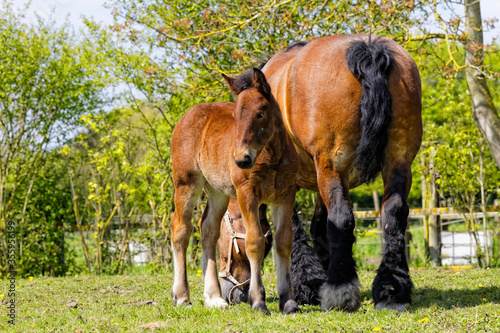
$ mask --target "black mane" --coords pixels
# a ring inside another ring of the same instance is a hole
[[[254,87],[253,77],[253,73],[254,73],[253,69],[249,69],[235,78],[235,84],[237,88],[240,92]]]
[[[267,60],[263,62],[255,68],[258,68],[256,69],[262,70],[265,65],[267,64],[268,60]]]
[[[295,43],[289,46],[284,52],[287,52],[296,47],[303,47],[309,43],[305,41],[301,41],[296,43]]]

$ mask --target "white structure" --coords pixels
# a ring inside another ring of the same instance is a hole
[[[446,266],[457,265],[469,265],[472,263],[476,263],[475,250],[476,247],[474,239],[470,236],[468,232],[464,231],[457,232],[453,231],[442,231],[441,235],[442,241],[442,247],[441,251],[442,259],[442,265]],[[479,230],[477,234],[483,251],[484,251],[484,232]],[[493,236],[491,232],[487,232],[489,249],[491,250],[493,243]]]

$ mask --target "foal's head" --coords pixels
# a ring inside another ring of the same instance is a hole
[[[236,122],[236,140],[233,158],[238,167],[245,169],[252,168],[258,156],[275,131],[277,126],[275,115],[280,114],[278,105],[272,96],[270,87],[263,73],[259,69],[255,68],[242,74],[236,78],[233,78],[223,75],[230,88],[237,96],[237,100],[233,113],[233,117]]]

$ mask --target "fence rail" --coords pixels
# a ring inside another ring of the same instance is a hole
[[[431,262],[439,264],[470,264],[475,262],[475,246],[471,237],[467,231],[462,232],[454,231],[445,231],[449,225],[463,222],[466,215],[476,219],[485,217],[498,219],[500,216],[500,206],[495,201],[495,205],[486,206],[484,211],[479,207],[474,207],[472,213],[465,210],[458,210],[447,207],[427,209],[410,209],[409,218],[422,220],[423,226],[409,226],[406,233],[406,243],[407,259],[410,260],[410,248],[413,246],[418,253],[418,256],[425,261],[427,256],[431,256]],[[353,212],[356,219],[367,220],[380,218],[380,211],[376,210],[358,211]],[[419,246],[414,241],[410,241],[412,232],[424,229],[424,244]],[[487,235],[489,252],[493,256],[493,248],[495,233],[490,230]],[[368,242],[359,241],[357,246],[380,246],[380,251],[383,252],[383,244],[372,241]],[[433,236],[437,238],[437,243],[431,245],[428,238],[431,231],[426,229],[426,225],[429,229],[433,227],[439,229],[433,232]],[[484,250],[484,237],[482,231],[478,231],[478,237],[483,252]],[[439,218],[439,222],[432,225],[424,223],[431,217],[435,217]],[[382,230],[379,226],[378,228],[369,230],[370,233],[383,234]],[[374,259],[376,258],[367,258],[368,261]],[[500,232],[498,236],[500,242]],[[448,220],[444,223],[442,220]]]
[[[411,218],[422,218],[426,216],[440,216],[446,219],[462,218],[464,214],[469,214],[469,212],[465,210],[456,210],[452,208],[444,207],[443,208],[423,209],[410,209],[409,216]],[[480,208],[476,207],[474,208],[473,213],[474,217],[482,217],[485,212],[488,217],[495,216],[500,216],[500,205],[492,205],[487,207],[484,213]],[[359,219],[372,218],[380,218],[380,211],[375,210],[371,210],[363,211],[358,210],[353,212],[355,217]]]
[[[445,208],[422,209],[418,208],[410,209],[409,218],[416,219],[424,219],[430,216],[438,216],[443,220],[456,220],[463,221],[464,214],[469,214],[469,212],[456,210],[452,208],[444,207]],[[443,236],[440,229],[439,235],[440,239],[439,253],[442,259],[453,258],[453,263],[464,256],[455,256],[454,249],[452,256],[442,249],[453,247],[457,248],[470,245],[462,241],[455,244],[454,234],[452,244],[443,242]],[[134,216],[129,219],[135,222],[129,222],[128,227],[130,228],[143,230],[151,226],[153,222],[153,216],[148,214],[138,216]],[[481,218],[486,215],[488,217],[500,217],[500,205],[492,205],[486,207],[485,213],[479,207],[475,207],[472,214],[474,218]],[[380,219],[380,210],[355,210],[353,212],[356,219]],[[415,241],[411,239],[411,233],[419,230],[423,230],[424,226],[417,226],[413,225],[407,229],[406,245],[408,260],[410,255],[410,248],[416,246]],[[118,219],[113,218],[108,226],[109,230],[119,230],[121,225]],[[358,245],[375,246],[379,245],[382,251],[382,242],[358,242]],[[82,231],[91,231],[94,225],[81,225]],[[368,230],[372,233],[381,234],[380,225],[377,229]],[[451,222],[439,223],[441,228],[457,221]],[[147,251],[143,249],[143,252],[139,249],[137,256]],[[78,227],[74,226],[72,231],[78,231]],[[423,252],[418,254],[421,258],[425,256]],[[133,262],[142,262],[145,260],[136,260]],[[466,257],[472,257],[472,253]],[[370,260],[376,258],[366,258]],[[495,236],[491,235],[492,239]],[[422,249],[417,251],[424,251]],[[461,263],[465,262],[457,261]]]

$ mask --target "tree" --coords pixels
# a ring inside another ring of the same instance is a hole
[[[23,13],[15,11],[11,3],[5,2],[1,10],[0,29],[0,203],[0,271],[4,273],[6,266],[5,225],[10,220],[18,221],[18,255],[23,256],[27,224],[35,221],[27,221],[27,211],[38,174],[43,168],[51,149],[72,134],[80,115],[91,112],[103,105],[105,98],[103,90],[109,83],[103,68],[105,58],[99,48],[103,41],[77,38],[68,25],[57,28],[53,22],[44,22],[41,18],[34,24],[24,24]]]
[[[466,22],[465,31],[467,35],[465,64],[466,66],[465,71],[469,90],[474,112],[474,119],[489,147],[499,169],[500,169],[500,119],[492,98],[489,89],[484,72],[484,56],[483,31],[480,7],[480,2],[476,0],[464,0]]]
[[[65,157],[72,190],[74,211],[81,242],[89,272],[101,273],[105,271],[114,273],[123,271],[125,261],[131,257],[129,245],[134,224],[147,209],[149,190],[146,178],[152,175],[153,164],[147,162],[147,155],[151,152],[144,148],[147,144],[140,134],[144,129],[144,125],[140,120],[140,116],[127,109],[116,109],[101,115],[84,115],[81,120],[87,130],[77,137],[75,144],[63,148],[60,152]],[[110,229],[112,224],[118,226],[119,234],[113,234]],[[91,232],[90,242],[84,235],[84,228],[86,233]]]
[[[441,65],[440,72],[449,79],[454,78],[461,72],[465,72],[470,97],[474,111],[473,115],[476,122],[493,155],[497,165],[500,170],[500,119],[488,87],[491,83],[486,82],[486,77],[497,79],[500,75],[498,69],[493,69],[492,62],[486,63],[486,55],[498,54],[498,45],[483,45],[483,23],[488,27],[493,27],[498,19],[482,20],[480,8],[480,0],[467,0],[458,2],[459,6],[452,0],[425,1],[429,17],[434,17],[442,32],[436,33],[427,33],[422,36],[416,36],[424,41],[428,36],[435,40],[437,45],[445,45],[448,54],[440,59]],[[456,12],[463,8],[465,14],[461,15]]]
[[[173,87],[187,89],[191,95],[205,94],[207,102],[227,95],[227,90],[219,79],[221,73],[239,73],[253,65],[265,61],[268,57],[285,48],[294,42],[313,39],[324,35],[346,33],[369,32],[398,37],[404,41],[408,40],[409,27],[421,25],[410,16],[418,5],[410,1],[383,1],[379,4],[373,1],[358,1],[354,4],[345,1],[335,2],[322,0],[308,1],[301,0],[295,1],[284,0],[276,1],[248,1],[244,0],[215,2],[207,0],[193,2],[156,0],[145,3],[141,1],[115,1],[110,4],[117,22],[112,28],[116,33],[148,51],[158,64],[164,69],[176,74],[177,83],[173,83]]]
[[[484,267],[489,265],[488,245],[485,241],[485,252],[481,248],[478,232],[481,228],[479,219],[474,217],[475,208],[478,203],[484,213],[487,201],[496,195],[499,195],[497,185],[500,181],[500,174],[497,170],[495,162],[486,144],[477,127],[473,126],[471,101],[465,98],[465,85],[462,80],[455,83],[445,97],[447,101],[444,111],[452,121],[439,128],[434,127],[428,138],[430,143],[422,153],[429,159],[432,158],[437,175],[428,173],[427,177],[436,177],[440,195],[445,199],[450,199],[453,207],[462,214],[468,231],[474,241],[476,249],[476,259],[479,265]],[[486,238],[488,228],[485,216],[482,228]]]
[[[66,233],[71,230],[72,215],[71,194],[69,183],[64,163],[55,152],[49,152],[45,155],[43,164],[38,171],[36,179],[33,183],[32,193],[29,198],[25,212],[26,221],[23,239],[23,255],[19,257],[17,274],[24,276],[34,276],[39,275],[62,276],[69,272],[78,272],[79,268],[75,260],[75,251],[67,244]]]

